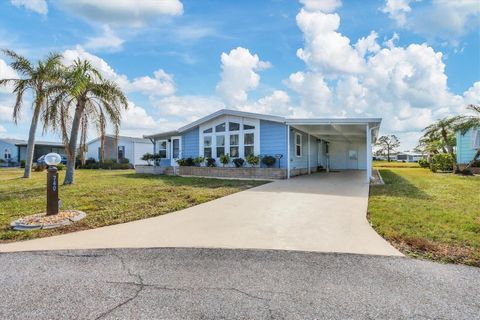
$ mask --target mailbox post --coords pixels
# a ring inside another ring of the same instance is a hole
[[[56,166],[61,162],[61,156],[56,153],[50,153],[45,156],[45,162],[48,166],[47,173],[47,210],[46,215],[53,215],[58,214],[59,210],[58,185],[58,171]]]

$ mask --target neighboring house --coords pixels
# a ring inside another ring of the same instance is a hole
[[[154,152],[162,154],[163,158],[160,162],[160,166],[177,166],[176,159],[201,156],[215,158],[219,164],[218,158],[223,154],[228,154],[232,158],[238,157],[245,158],[249,154],[265,156],[270,155],[280,158],[274,166],[286,171],[286,178],[315,171],[320,166],[329,170],[342,170],[346,169],[365,170],[369,180],[371,176],[372,144],[376,139],[381,122],[380,118],[322,118],[296,119],[223,109],[191,123],[176,130],[145,136],[155,142]]]
[[[417,162],[422,159],[426,159],[428,157],[427,156],[421,153],[408,151],[403,151],[405,152],[400,152],[396,154],[395,159],[396,161],[403,162]]]
[[[457,147],[457,151],[456,155],[458,164],[466,166],[464,165],[468,164],[472,160],[477,151],[480,147],[480,127],[475,129],[470,129],[463,136],[459,130],[456,134]]]
[[[132,165],[147,164],[147,161],[140,160],[145,153],[153,153],[153,145],[151,141],[147,139],[123,136],[105,135],[104,152],[104,159],[113,159],[119,162],[123,159],[128,159]],[[100,137],[96,138],[87,143],[86,159],[92,158],[98,161],[101,159],[101,144]]]
[[[9,162],[16,164],[19,164],[21,160],[26,160],[27,140],[10,139],[6,138],[7,139],[0,139],[0,157],[5,160],[9,159]],[[48,153],[53,152],[65,155],[65,151],[63,143],[58,142],[36,141],[35,145],[33,161],[34,163],[40,157]]]

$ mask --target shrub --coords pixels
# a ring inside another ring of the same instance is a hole
[[[154,155],[150,153],[147,153],[142,156],[141,160],[146,161],[147,161],[147,165],[149,166],[151,165],[150,161],[155,160],[155,155]]]
[[[20,162],[20,166],[21,168],[25,168],[26,165],[26,161],[25,160],[21,160]]]
[[[58,171],[60,171],[64,170],[64,166],[65,167],[62,163],[60,163],[56,166]]]
[[[228,165],[230,161],[230,159],[229,154],[223,154],[225,155],[221,155],[219,159],[223,166]]]
[[[272,156],[264,156],[261,161],[262,163],[268,167],[272,167],[276,162],[276,158]]]
[[[34,169],[35,172],[42,172],[47,168],[46,164],[37,164]]]
[[[419,166],[423,168],[428,168],[430,165],[431,164],[427,161],[429,160],[424,159],[420,159],[418,162]]]
[[[254,166],[258,165],[260,162],[260,156],[256,156],[252,154],[250,154],[246,156],[246,160],[249,165]]]
[[[7,162],[3,159],[0,159],[0,163],[5,163]]]
[[[97,162],[94,158],[89,158],[85,161],[85,165],[94,164]]]
[[[129,159],[125,158],[124,158],[120,160],[120,163],[123,164],[129,164],[130,163]]]
[[[205,158],[201,156],[199,156],[195,158],[194,157],[193,161],[196,166],[200,166],[205,160]]]
[[[176,160],[177,164],[180,166],[194,166],[194,162],[193,158],[189,157],[190,158],[184,158]]]
[[[245,162],[245,160],[241,158],[234,158],[232,162],[234,163],[235,167],[239,168],[243,166]]]
[[[454,170],[453,169],[453,160],[451,155],[449,154],[443,153],[441,154],[436,154],[431,158],[430,167],[431,171],[433,172],[442,171],[446,172]]]
[[[216,167],[216,160],[213,158],[208,158],[207,157],[206,162],[207,167]]]

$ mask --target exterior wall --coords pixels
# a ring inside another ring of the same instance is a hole
[[[266,168],[250,167],[240,168],[218,167],[211,168],[209,167],[177,167],[178,175],[193,176],[217,177],[228,178],[260,179],[286,179],[286,169],[278,168]],[[165,174],[169,174],[168,170]]]
[[[276,154],[280,154],[283,156],[280,160],[280,168],[287,168],[287,152],[286,148],[287,132],[287,126],[284,124],[270,121],[260,120],[260,154],[263,156],[268,155],[275,156]],[[278,168],[278,162],[274,165]]]
[[[132,158],[129,158],[131,161],[135,166],[140,165],[145,165],[148,163],[145,161],[140,159],[142,158],[144,154],[149,153],[153,153],[153,144],[150,142],[146,143],[140,142],[134,142],[133,147],[133,152],[132,150],[133,155]]]
[[[130,140],[124,139],[119,138],[116,142],[114,138],[106,136],[105,138],[105,142],[104,159],[118,159],[118,146],[125,146],[125,158],[129,159],[130,163],[136,165],[140,164],[141,165],[148,163],[145,161],[141,160],[141,158],[144,154],[148,152],[153,153],[153,144],[149,142],[135,142]],[[86,159],[92,158],[99,162],[99,149],[101,144],[99,139],[88,144],[88,149],[86,155]]]
[[[461,164],[466,164],[470,162],[473,158],[476,152],[476,148],[474,148],[474,135],[477,131],[472,129],[467,132],[463,135],[458,131],[456,135],[457,143],[457,162]]]
[[[329,146],[330,169],[359,169],[366,170],[366,142],[354,142],[350,143],[346,141],[332,141]],[[357,157],[358,159],[356,165],[349,163],[348,156],[348,150],[350,149],[357,150]]]
[[[199,156],[199,128],[197,127],[195,128],[190,130],[182,134],[182,158],[186,158],[190,157],[194,158]]]
[[[296,129],[292,128],[290,134],[290,141],[289,145],[290,149],[290,164],[291,176],[292,174],[293,170],[301,168],[308,168],[308,134]],[[295,151],[295,145],[296,133],[301,134],[302,138],[302,153],[300,157],[297,157]],[[310,138],[311,144],[315,138],[311,136]]]
[[[5,157],[5,149],[8,149],[10,153],[10,162],[14,162],[17,163],[18,161],[18,147],[11,143],[9,143],[5,141],[0,140],[0,159],[6,160]]]

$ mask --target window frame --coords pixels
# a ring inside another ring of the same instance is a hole
[[[7,160],[11,160],[11,150],[9,148],[5,148],[4,153],[4,159]],[[7,156],[8,154],[8,158]]]
[[[125,159],[126,159],[125,150],[126,149],[125,146],[117,146],[117,158],[119,161]],[[120,157],[120,150],[122,150],[122,157]]]
[[[303,155],[303,137],[301,133],[297,132],[295,132],[295,139],[294,143],[295,149],[295,155],[297,158],[301,158]],[[297,147],[300,147],[300,154],[298,154],[297,149]],[[300,142],[298,143],[297,137],[300,137]]]
[[[165,157],[160,157],[160,159],[168,159],[168,140],[164,139],[158,141],[158,147],[157,154],[161,155],[160,154],[161,151],[165,151]],[[162,143],[165,143],[165,148],[162,148]]]

